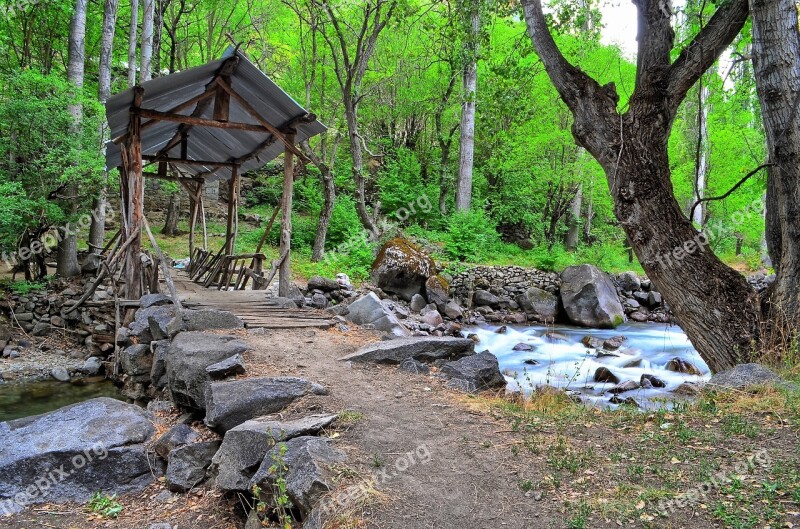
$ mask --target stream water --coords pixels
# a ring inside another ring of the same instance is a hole
[[[92,382],[64,383],[53,380],[19,383],[5,383],[0,385],[0,422],[44,413],[55,410],[61,407],[98,397],[109,397],[124,400],[118,388],[111,382],[107,380]]]
[[[505,333],[497,333],[498,326],[484,326],[464,329],[465,333],[475,333],[481,341],[476,347],[477,351],[488,350],[496,356],[509,383],[508,389],[528,392],[537,386],[548,385],[580,392],[582,400],[601,406],[616,407],[609,401],[612,395],[608,392],[615,384],[593,382],[594,374],[599,367],[606,367],[623,382],[630,380],[639,382],[642,374],[654,375],[666,384],[664,388],[638,389],[621,393],[620,398],[633,397],[640,406],[647,408],[670,406],[672,402],[685,399],[674,394],[674,390],[684,382],[701,382],[710,377],[710,370],[679,327],[648,323],[626,323],[613,330],[602,330],[560,326],[508,326]],[[598,355],[596,349],[587,348],[581,341],[586,335],[605,340],[614,336],[624,335],[627,339],[620,350],[609,356]],[[675,357],[688,361],[699,369],[703,375],[690,375],[670,371],[665,368],[668,362]],[[528,344],[517,348],[528,350],[513,350],[519,344]]]

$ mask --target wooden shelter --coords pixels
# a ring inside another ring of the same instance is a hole
[[[120,168],[121,209],[121,233],[112,255],[122,265],[125,299],[135,300],[158,286],[157,281],[147,281],[143,272],[142,233],[146,231],[156,251],[160,254],[144,214],[144,177],[178,182],[189,194],[191,207],[189,248],[193,278],[207,286],[215,285],[222,289],[243,288],[251,278],[254,288],[265,288],[269,281],[263,274],[261,247],[252,255],[235,255],[240,178],[244,172],[259,168],[283,153],[285,169],[281,210],[280,258],[273,264],[273,273],[279,274],[279,295],[288,296],[290,285],[290,247],[294,157],[304,158],[297,144],[327,129],[275,84],[239,51],[231,46],[220,59],[198,67],[149,81],[114,96],[105,104],[112,139],[107,146],[107,169]],[[227,230],[224,243],[218,252],[196,247],[194,235],[198,218],[204,219],[203,184],[218,180],[228,184]]]

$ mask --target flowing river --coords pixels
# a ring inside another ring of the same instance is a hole
[[[616,407],[610,400],[613,395],[609,391],[616,384],[594,382],[594,375],[598,368],[606,367],[623,383],[630,380],[639,382],[643,374],[653,375],[665,383],[663,388],[636,389],[619,394],[620,399],[631,397],[644,408],[669,407],[672,402],[686,399],[675,394],[674,390],[684,382],[702,382],[710,377],[710,370],[679,327],[648,323],[626,323],[613,330],[602,330],[560,326],[507,326],[506,333],[497,333],[498,326],[465,327],[464,334],[475,333],[481,341],[476,346],[477,351],[488,350],[498,357],[501,369],[509,382],[508,389],[529,392],[539,385],[548,385],[579,392],[583,401],[600,406]],[[619,350],[606,355],[584,345],[581,341],[586,335],[603,340],[620,335],[627,337]],[[702,375],[690,375],[667,370],[667,362],[676,357],[697,366]]]

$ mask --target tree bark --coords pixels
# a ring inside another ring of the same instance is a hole
[[[87,4],[86,0],[77,0],[74,14],[71,21],[70,27],[67,74],[68,80],[75,88],[77,97],[82,89],[84,80],[85,40],[86,28],[86,14]],[[62,277],[71,277],[80,275],[81,271],[77,257],[77,235],[68,222],[58,246],[57,259],[57,274]],[[66,187],[67,200],[70,202],[67,208],[73,215],[77,213],[77,199],[78,185],[73,182]],[[79,133],[80,124],[82,117],[82,106],[78,103],[74,103],[69,106],[69,111],[73,119],[73,133]]]
[[[143,0],[142,36],[141,51],[141,68],[140,75],[142,83],[148,81],[152,78],[153,35],[155,10],[155,0]]]
[[[797,334],[797,325],[800,321],[800,37],[797,6],[794,0],[750,0],[753,31],[753,45],[752,54],[757,91],[760,100],[770,162],[776,165],[768,168],[767,205],[767,241],[776,275],[776,279],[769,293],[768,308],[775,339],[790,339]],[[790,345],[770,340],[769,345]]]
[[[130,0],[130,7],[131,15],[128,45],[128,86],[132,87],[136,85],[136,80],[137,76],[136,71],[137,60],[138,26],[138,10],[139,0]]]
[[[331,168],[335,160],[334,160],[336,148],[334,144],[334,152],[330,164],[324,162],[311,148],[307,140],[300,145],[303,152],[320,171],[323,195],[323,204],[318,222],[311,258],[312,262],[319,262],[324,256],[326,239],[332,215],[335,199],[335,185],[333,172]]]
[[[178,235],[178,223],[179,217],[178,213],[179,209],[179,198],[176,192],[170,195],[164,226],[161,233],[168,236],[174,236]]]
[[[698,36],[672,61],[671,56],[674,38],[669,9],[664,9],[665,3],[652,0],[638,0],[639,24],[636,84],[626,112],[620,115],[617,111],[618,96],[614,84],[602,86],[566,60],[559,50],[547,28],[540,0],[523,0],[524,14],[533,43],[554,85],[574,116],[573,135],[598,161],[605,171],[614,203],[615,215],[624,229],[643,268],[669,305],[695,347],[713,372],[727,369],[751,356],[753,344],[759,341],[760,308],[756,294],[742,275],[721,262],[681,210],[673,193],[667,147],[669,135],[677,109],[689,90],[738,34],[748,17],[747,0],[733,0],[721,6]]]
[[[709,110],[708,97],[709,99],[709,88],[702,83],[698,88],[697,131],[695,175],[693,188],[694,194],[694,202],[702,199],[705,194],[706,184],[709,167],[708,160],[709,153],[708,136],[708,125],[707,125]],[[702,228],[705,224],[705,204],[701,201],[694,210],[694,216],[692,220],[696,225]]]
[[[580,224],[582,205],[583,192],[581,183],[579,184],[575,196],[572,201],[567,221],[568,229],[565,239],[565,245],[568,251],[576,251],[579,242],[580,228]]]
[[[105,0],[100,48],[100,54],[98,88],[98,98],[102,105],[107,101],[111,93],[111,71],[113,56],[113,44],[118,8],[118,0]],[[106,189],[104,184],[93,204],[92,222],[88,241],[92,252],[96,252],[103,247],[106,216]],[[101,138],[105,141],[108,137],[105,122],[101,126]],[[105,156],[105,145],[100,149]],[[103,177],[107,182],[107,173]]]
[[[477,71],[480,25],[480,9],[476,0],[472,11],[469,15],[469,31],[467,38],[468,59],[464,66],[463,79],[463,98],[461,120],[461,134],[459,154],[459,171],[457,180],[456,199],[455,209],[459,211],[469,210],[471,206],[474,153],[477,82],[478,75]]]

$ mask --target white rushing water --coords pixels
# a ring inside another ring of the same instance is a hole
[[[602,330],[560,326],[507,326],[507,332],[500,334],[495,332],[500,325],[465,328],[465,334],[475,333],[481,341],[476,346],[477,351],[488,350],[496,356],[509,383],[508,390],[528,392],[540,385],[548,385],[581,392],[583,400],[603,406],[615,406],[607,401],[613,396],[608,392],[615,384],[593,382],[594,374],[599,367],[606,367],[623,382],[630,380],[639,382],[643,374],[653,375],[667,384],[665,388],[638,389],[621,393],[620,398],[632,397],[643,407],[669,406],[670,401],[683,400],[672,392],[684,382],[702,382],[710,377],[710,370],[679,327],[660,324],[626,323],[613,330]],[[596,349],[587,348],[581,341],[586,335],[601,339],[622,335],[627,338],[617,356],[599,356]],[[701,371],[703,375],[689,375],[666,370],[665,365],[675,357],[688,361]],[[519,344],[527,344],[532,350],[513,350]]]

